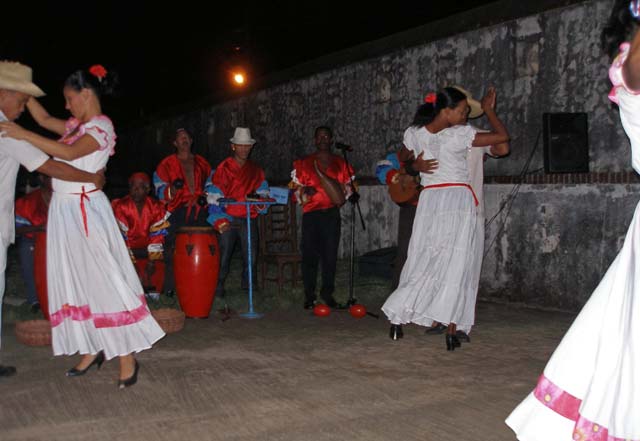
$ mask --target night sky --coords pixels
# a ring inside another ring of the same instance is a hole
[[[234,65],[246,65],[250,80],[330,53],[418,26],[492,1],[457,0],[446,2],[424,0],[420,2],[253,1],[243,2],[171,2],[171,7],[158,7],[158,2],[119,1],[85,2],[22,2],[24,6],[12,6],[12,14],[3,13],[2,34],[0,38],[0,58],[18,60],[33,66],[35,82],[49,94],[43,102],[50,112],[61,117],[67,117],[61,94],[61,84],[72,71],[98,63],[118,72],[120,79],[120,96],[104,104],[117,124],[152,116],[155,112],[223,93],[230,89],[229,72]]]

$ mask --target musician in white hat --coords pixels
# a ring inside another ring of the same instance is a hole
[[[243,268],[241,285],[243,289],[248,289],[249,283],[248,268],[247,223],[247,209],[245,205],[229,205],[222,208],[217,202],[219,198],[229,198],[239,201],[245,201],[249,198],[257,199],[269,197],[269,188],[263,169],[249,158],[256,140],[252,138],[250,128],[237,127],[231,140],[231,156],[221,162],[212,174],[205,189],[208,195],[209,209],[209,222],[220,234],[219,242],[220,250],[220,268],[216,296],[224,296],[224,288],[225,280],[229,272],[231,258],[236,241],[240,239],[243,258]],[[257,256],[258,247],[257,216],[266,212],[266,208],[251,204],[250,208],[251,226],[251,250],[252,256]],[[253,258],[252,263],[252,273],[255,282],[257,275],[257,259]]]
[[[26,142],[6,137],[0,133],[0,308],[5,288],[5,274],[8,246],[15,240],[14,200],[16,177],[21,164],[30,171],[36,170],[41,173],[63,180],[93,183],[100,189],[104,184],[104,176],[79,170],[67,164],[50,159],[48,155]],[[44,92],[32,82],[32,69],[20,63],[9,61],[0,61],[0,121],[14,121],[22,114],[28,101],[33,97],[43,96]],[[13,366],[0,365],[0,377],[9,376],[15,374],[16,370]],[[1,328],[1,311],[0,313],[0,330]]]

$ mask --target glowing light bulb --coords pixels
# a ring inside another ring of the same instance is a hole
[[[241,73],[236,73],[235,75],[234,73],[233,79],[236,84],[241,85],[245,83],[245,76]]]

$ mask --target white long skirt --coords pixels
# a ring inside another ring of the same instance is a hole
[[[521,441],[540,441],[563,440],[597,441],[640,440],[640,273],[636,259],[640,259],[640,203],[636,210],[622,249],[585,306],[574,322],[549,361],[535,389],[512,413],[506,421]]]
[[[88,193],[84,203],[86,218],[86,231],[79,196],[54,192],[50,204],[47,231],[47,276],[49,303],[52,329],[52,343],[54,355],[93,354],[103,350],[107,359],[151,348],[150,346],[165,335],[151,315],[146,303],[143,290],[118,227],[109,201],[102,191]]]
[[[430,326],[435,321],[445,324],[455,323],[458,329],[469,332],[474,322],[478,282],[476,261],[480,255],[477,251],[477,212],[472,191],[463,187],[446,187],[435,189],[426,189],[421,192],[412,231],[407,260],[402,271],[398,288],[393,292],[381,308],[393,324],[415,323],[424,326]]]

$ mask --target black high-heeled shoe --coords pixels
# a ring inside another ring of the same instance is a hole
[[[444,333],[447,329],[447,325],[441,324],[443,323],[439,323],[435,326],[433,326],[426,329],[425,332],[426,335],[440,335]]]
[[[396,341],[402,338],[403,338],[403,334],[402,325],[398,325],[392,324],[390,328],[389,335],[389,336],[392,340]]]
[[[466,341],[464,342],[470,343],[470,338],[468,334],[460,330],[457,330],[456,333],[457,338],[462,341]]]
[[[139,364],[136,359],[135,364],[134,372],[131,377],[128,378],[123,380],[118,379],[118,388],[120,389],[124,389],[133,385],[136,384],[140,365]]]
[[[65,375],[68,377],[74,377],[81,376],[87,373],[88,370],[94,365],[96,365],[98,371],[105,360],[104,352],[100,351],[96,356],[92,362],[84,369],[80,370],[74,367],[68,370]]]
[[[446,340],[445,338],[447,351],[454,351],[456,347],[461,347],[461,343],[460,341],[455,334],[446,334]]]

